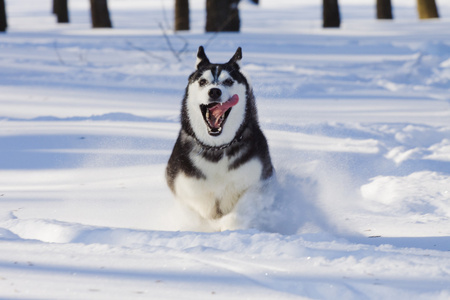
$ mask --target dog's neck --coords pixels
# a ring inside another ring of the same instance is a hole
[[[224,150],[229,147],[236,143],[240,142],[243,138],[243,135],[241,134],[239,135],[238,135],[230,142],[229,143],[217,146],[214,146],[206,145],[195,136],[194,137],[194,138],[199,146],[201,147],[203,151],[219,151]]]

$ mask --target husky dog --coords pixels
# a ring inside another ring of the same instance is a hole
[[[233,211],[242,197],[251,190],[261,189],[274,173],[266,139],[259,126],[254,95],[248,80],[239,68],[242,57],[242,51],[240,47],[226,64],[211,64],[201,45],[197,54],[196,70],[190,75],[181,110],[181,129],[166,168],[166,179],[169,187],[178,199],[200,215],[205,220],[218,220]]]

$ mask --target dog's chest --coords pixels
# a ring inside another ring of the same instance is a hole
[[[215,214],[224,214],[228,213],[232,210],[239,199],[250,187],[256,184],[260,181],[263,168],[260,160],[256,158],[250,160],[236,168],[230,169],[235,159],[225,156],[217,162],[210,161],[198,155],[192,154],[190,158],[194,165],[204,174],[205,178],[190,177],[183,174],[179,174],[175,181],[176,194],[185,200],[204,217],[219,217]]]
[[[191,159],[195,166],[205,175],[207,183],[212,186],[218,186],[215,188],[219,189],[229,184],[242,185],[246,185],[250,182],[259,181],[262,170],[262,165],[260,161],[254,158],[247,162],[236,168],[230,168],[238,158],[238,156],[231,157],[231,158],[225,155],[217,162],[210,161],[198,155],[192,154]]]

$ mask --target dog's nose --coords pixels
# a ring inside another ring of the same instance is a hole
[[[220,89],[216,88],[211,88],[208,93],[211,99],[216,100],[220,97],[222,93]]]

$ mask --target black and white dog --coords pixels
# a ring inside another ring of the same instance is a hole
[[[239,47],[233,57],[225,64],[214,64],[209,61],[201,45],[198,50],[196,69],[190,76],[182,103],[181,116],[181,129],[166,168],[166,177],[168,185],[178,199],[200,215],[204,220],[213,222],[221,219],[238,209],[238,203],[245,197],[258,198],[257,193],[261,194],[274,172],[266,139],[259,126],[254,95],[248,80],[240,70],[240,62],[242,58],[242,51]],[[235,228],[219,227],[218,230]],[[239,224],[233,226],[239,229]]]

